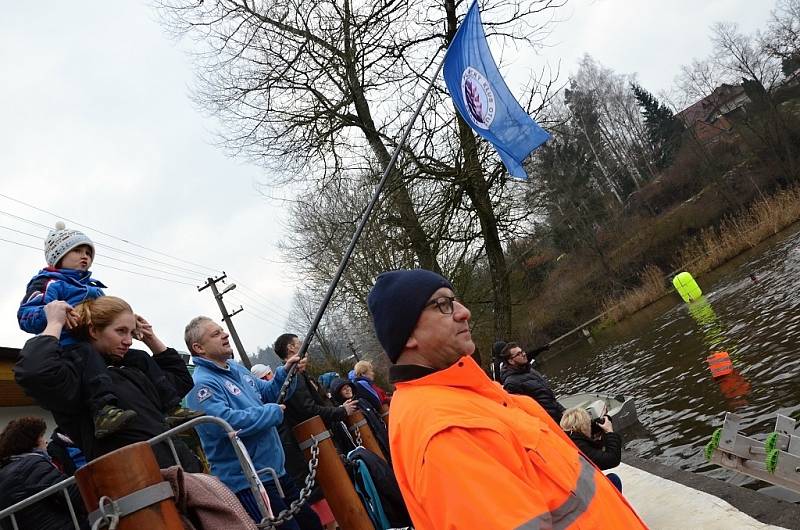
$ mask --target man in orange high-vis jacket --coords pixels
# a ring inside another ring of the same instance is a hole
[[[419,269],[392,271],[379,275],[367,299],[377,337],[393,364],[389,374],[397,389],[392,400],[389,430],[393,468],[416,530],[479,529],[639,529],[647,527],[603,474],[586,459],[542,407],[529,397],[510,395],[488,377],[469,356],[475,348],[469,329],[470,311],[455,298],[451,283],[437,273]]]

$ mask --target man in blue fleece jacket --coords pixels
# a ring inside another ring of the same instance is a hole
[[[287,360],[285,365],[278,368],[272,380],[266,381],[254,377],[247,368],[231,360],[233,352],[227,332],[209,317],[195,317],[186,327],[184,339],[196,365],[193,377],[195,384],[187,396],[188,406],[227,421],[238,433],[250,456],[256,470],[271,467],[277,474],[285,496],[281,497],[271,474],[265,474],[261,477],[273,511],[276,515],[299,497],[298,487],[285,471],[283,449],[276,427],[282,422],[284,406],[275,403],[290,366],[296,362],[300,371],[305,370],[306,361],[295,355]],[[230,441],[220,427],[202,424],[197,430],[213,473],[234,492],[255,521],[260,523],[261,515]],[[304,505],[295,517],[277,528],[281,530],[323,530],[319,518],[308,505]],[[290,397],[296,384],[293,380],[289,390]]]

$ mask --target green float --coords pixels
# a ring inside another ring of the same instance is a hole
[[[698,299],[702,296],[702,291],[690,273],[684,271],[675,276],[672,281],[673,285],[684,301],[688,303]]]

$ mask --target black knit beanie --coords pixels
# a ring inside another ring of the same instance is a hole
[[[443,286],[452,290],[452,284],[438,273],[422,269],[398,270],[386,272],[379,275],[368,296],[367,303],[372,317],[376,335],[380,343],[390,360],[394,363],[402,352],[407,341],[415,327],[421,313],[432,294]]]
[[[493,344],[492,349],[492,353],[493,357],[498,358],[502,358],[502,353],[505,348],[507,344],[505,341],[498,341]]]

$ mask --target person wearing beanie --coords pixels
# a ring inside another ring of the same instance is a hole
[[[470,311],[456,296],[452,284],[438,273],[421,269],[387,271],[379,276],[366,299],[377,338],[392,363],[390,378],[395,385],[388,430],[393,468],[416,530],[451,528],[503,529],[551,527],[593,529],[638,529],[647,528],[608,479],[587,460],[550,416],[530,398],[509,394],[487,376],[471,356],[475,348],[469,327]]]
[[[95,247],[90,238],[80,231],[67,228],[60,220],[49,233],[44,242],[44,251],[47,267],[42,269],[27,283],[25,295],[17,312],[18,323],[22,330],[35,335],[41,334],[47,326],[45,308],[50,302],[61,301],[68,303],[67,323],[64,327],[59,338],[59,345],[64,348],[76,348],[81,341],[72,333],[78,319],[74,308],[78,305],[104,296],[105,285],[92,277],[91,268],[95,254]],[[136,416],[136,411],[118,408],[118,399],[104,359],[99,353],[87,349],[85,363],[82,368],[80,381],[87,407],[94,414],[96,438],[102,438],[124,429]],[[166,411],[169,424],[176,425],[203,414],[180,407],[181,398],[152,357],[142,350],[130,350],[129,362],[136,362],[138,367],[149,376],[158,390]]]
[[[341,405],[353,399],[356,402],[376,440],[386,460],[391,463],[388,439],[388,435],[386,426],[380,416],[380,409],[375,409],[370,401],[366,399],[358,397],[356,383],[342,378],[335,378],[331,383],[330,387],[331,397],[334,403]]]
[[[25,295],[20,305],[17,315],[19,325],[22,330],[32,334],[39,334],[45,329],[47,322],[43,307],[52,301],[59,300],[65,301],[73,307],[86,300],[97,298],[104,295],[103,289],[105,285],[92,277],[90,270],[95,254],[94,243],[83,232],[65,228],[64,222],[57,222],[55,230],[50,231],[44,243],[44,250],[47,266],[39,271],[27,284]],[[60,339],[62,345],[67,346],[77,342],[68,329],[65,329]],[[71,322],[74,324],[74,315]]]
[[[271,380],[273,376],[272,368],[268,365],[260,364],[256,364],[251,367],[251,373],[258,378],[267,381]]]

